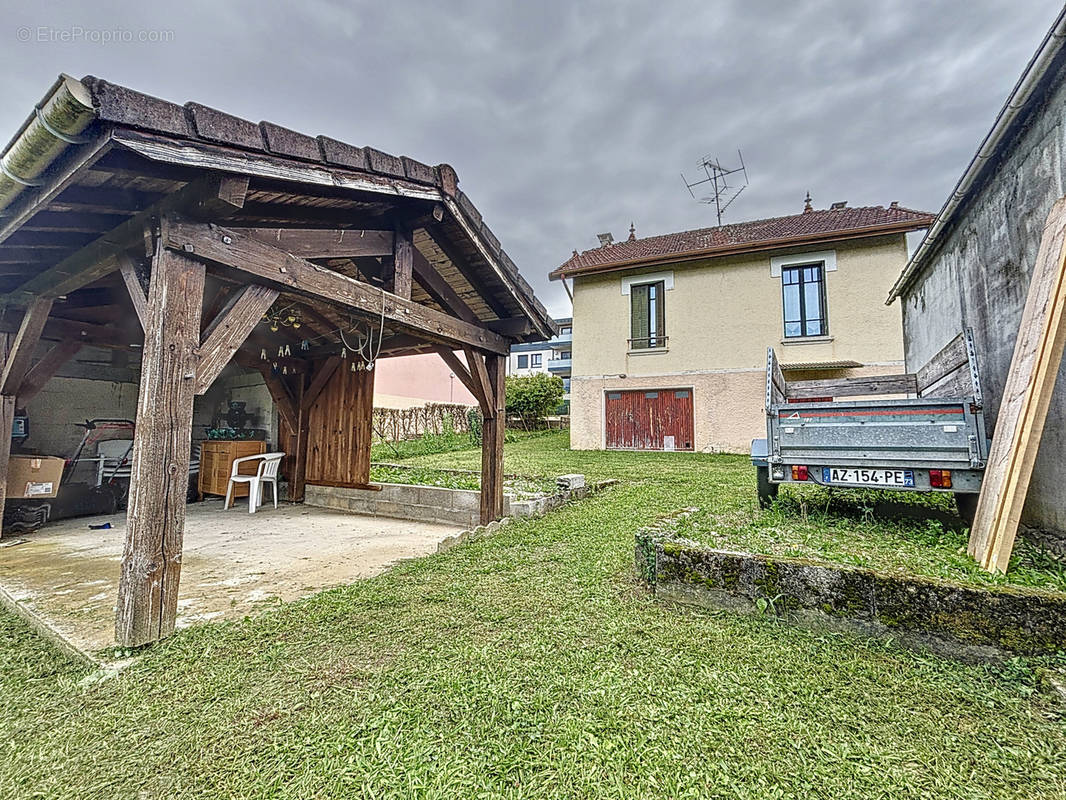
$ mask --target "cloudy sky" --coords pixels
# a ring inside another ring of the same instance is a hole
[[[641,236],[715,224],[709,207],[692,200],[678,173],[695,176],[700,158],[709,153],[730,162],[742,148],[751,184],[726,215],[728,222],[798,212],[809,189],[818,208],[843,199],[854,205],[901,204],[938,211],[1058,10],[1050,0],[742,0],[630,2],[336,2],[309,0],[282,6],[261,2],[116,2],[43,4],[0,0],[0,72],[5,76],[0,113],[0,141],[6,141],[59,73],[92,74],[177,102],[195,100],[232,113],[456,168],[463,186],[548,307],[557,316],[570,313],[565,293],[545,275],[577,249],[594,247],[599,231],[624,237],[632,220]]]

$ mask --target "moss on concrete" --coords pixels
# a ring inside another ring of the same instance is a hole
[[[860,624],[869,629],[919,635],[962,648],[990,648],[998,652],[1031,655],[1066,650],[1066,594],[1012,587],[977,588],[909,575],[891,575],[866,569],[827,564],[797,558],[773,557],[710,549],[660,531],[642,531],[637,537],[638,568],[645,580],[672,596],[683,596],[693,602],[736,607],[738,601],[770,609],[785,617],[808,612]]]

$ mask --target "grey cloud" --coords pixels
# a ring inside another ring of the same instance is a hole
[[[830,0],[803,3],[757,2],[467,2],[349,3],[309,0],[290,6],[247,2],[97,3],[91,15],[71,0],[46,6],[4,1],[0,67],[5,77],[0,127],[12,133],[58,72],[91,73],[176,101],[196,100],[255,120],[259,119],[456,167],[465,188],[550,309],[559,316],[569,311],[564,291],[545,276],[575,249],[593,246],[599,230],[624,235],[632,219],[640,236],[713,224],[708,208],[691,200],[677,173],[695,174],[695,161],[707,152],[729,159],[742,147],[753,182],[727,215],[731,221],[797,212],[808,189],[819,207],[843,198],[855,204],[900,203],[937,211],[1054,16],[1055,9],[1041,0],[905,0],[878,4]],[[173,31],[173,41],[162,44],[16,41],[17,29],[110,28]]]

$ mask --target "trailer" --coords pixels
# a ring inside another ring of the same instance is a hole
[[[966,329],[916,373],[823,380],[787,381],[773,349],[768,347],[765,402],[767,438],[753,440],[751,455],[757,475],[759,505],[771,506],[781,484],[821,485],[835,489],[874,489],[900,491],[954,493],[961,516],[971,522],[989,451],[984,421],[979,371],[972,330]]]

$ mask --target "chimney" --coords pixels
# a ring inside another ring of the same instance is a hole
[[[811,196],[809,191],[807,191],[805,199],[805,203],[803,213],[810,213],[813,211],[812,200]]]
[[[613,235],[609,232],[597,234],[597,236],[601,248],[605,248],[613,244]]]
[[[631,220],[631,225],[629,231],[628,242],[632,242],[636,240],[635,233],[635,225]]]
[[[894,209],[898,209],[899,205],[898,201],[892,201],[890,204],[890,208]]]

